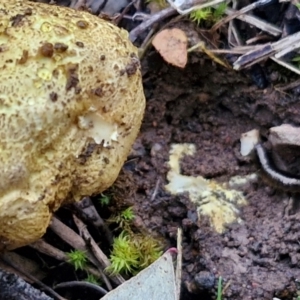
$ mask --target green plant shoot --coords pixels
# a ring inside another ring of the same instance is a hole
[[[222,300],[222,278],[220,275],[218,281],[217,296],[217,300]]]
[[[127,221],[132,221],[135,217],[132,207],[128,207],[128,208],[121,212],[121,218]]]
[[[85,252],[78,250],[74,250],[66,254],[68,258],[68,262],[74,266],[75,268],[75,270],[83,270],[85,267],[87,263],[87,258]]]
[[[203,21],[208,21],[214,23],[218,22],[222,17],[224,15],[225,11],[227,8],[227,3],[225,2],[221,2],[217,7],[213,8],[210,7],[198,10],[192,11],[190,14],[190,19],[198,25]]]
[[[88,274],[87,278],[83,281],[85,281],[96,285],[101,285],[101,283],[97,277],[92,274]]]
[[[101,205],[101,206],[105,206],[109,205],[110,201],[110,197],[106,195],[102,194],[101,195],[101,196],[99,200]]]

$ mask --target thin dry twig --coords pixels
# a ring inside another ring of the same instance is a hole
[[[70,5],[68,5],[72,8],[77,10],[86,6],[86,0],[72,0]]]
[[[273,57],[274,60],[279,59],[282,55],[282,53],[287,53],[295,50],[295,45],[300,48],[300,32],[296,32],[298,33],[293,34],[276,42],[264,44],[253,50],[246,53],[237,59],[234,63],[234,69],[239,70],[248,67],[269,57]]]
[[[104,269],[110,266],[111,264],[108,258],[107,257],[99,247],[90,234],[87,229],[85,224],[78,218],[74,215],[73,214],[73,218],[76,225],[81,235],[85,241],[87,245],[89,245],[91,251],[96,258]],[[115,283],[119,285],[126,281],[124,279],[121,275],[117,275],[109,277],[115,282]]]
[[[274,25],[264,21],[261,19],[257,17],[249,15],[243,14],[242,14],[235,17],[236,18],[243,21],[260,29],[276,37],[280,36],[282,34],[282,30],[278,27]],[[238,12],[230,8],[226,9],[225,13],[229,15],[229,16],[234,15]],[[214,26],[212,29],[213,30]]]
[[[258,1],[253,3],[239,10],[234,12],[231,14],[230,10],[228,8],[225,12],[229,14],[230,14],[230,15],[225,18],[222,19],[214,25],[211,29],[212,31],[216,31],[217,30],[222,26],[228,22],[250,11],[263,5],[268,4],[266,3],[273,1],[271,0],[260,0]]]
[[[273,57],[269,57],[278,64],[290,70],[291,71],[296,73],[296,74],[300,75],[300,69],[289,63],[275,57],[275,56],[271,56]]]
[[[151,17],[140,24],[131,31],[130,30],[129,38],[131,41],[132,42],[136,41],[136,40],[140,34],[147,30],[155,23],[163,20],[177,13],[177,12],[174,8],[170,7],[167,8],[162,10],[151,16]]]
[[[225,0],[217,0],[207,1],[203,0],[187,1],[178,1],[176,4],[176,0],[175,1],[171,0],[167,0],[170,5],[176,10],[177,10],[179,14],[184,15],[186,15],[190,13],[195,10],[200,10],[205,8],[214,6],[220,3],[225,2]]]
[[[74,248],[82,251],[85,252],[86,256],[90,262],[92,262],[98,269],[101,275],[103,280],[106,284],[107,289],[110,290],[112,289],[112,286],[103,272],[101,268],[99,268],[99,263],[92,253],[90,253],[89,249],[86,244],[82,237],[78,235],[78,234],[63,223],[55,217],[53,217],[49,226],[51,229],[53,231],[63,240]],[[117,281],[116,284],[120,284]]]
[[[159,188],[160,182],[160,178],[158,178],[156,182],[154,190],[151,196],[150,202],[153,202],[157,194]]]
[[[85,221],[91,223],[102,232],[109,243],[110,244],[114,243],[113,242],[113,236],[111,232],[108,227],[98,213],[90,197],[84,197],[82,200],[74,204],[75,209],[80,213],[80,217],[83,217]]]
[[[49,244],[42,239],[39,240],[29,245],[32,248],[42,253],[52,257],[60,261],[67,261],[67,255],[62,251]]]
[[[180,228],[178,228],[177,233],[177,252],[178,250],[177,256],[176,275],[176,284],[177,300],[180,300],[181,290],[182,271],[182,229]]]
[[[85,288],[92,289],[98,292],[102,295],[108,294],[107,293],[107,291],[98,285],[90,283],[91,282],[77,281],[68,281],[70,282],[66,282],[55,285],[54,289],[61,288],[66,288],[81,287]]]
[[[280,91],[284,91],[296,88],[300,86],[300,79],[297,80],[292,82],[286,85],[277,87],[275,88],[278,89]]]
[[[39,240],[29,245],[32,248],[40,252],[56,259],[60,261],[67,262],[69,260],[66,254],[66,253],[55,247],[46,242],[42,239]],[[102,278],[102,276],[98,270],[90,266],[85,266],[85,270],[89,273],[94,275],[100,278]]]
[[[4,261],[5,263],[17,271],[21,273],[26,277],[36,284],[44,290],[46,291],[54,297],[59,300],[68,300],[57,293],[51,288],[43,283],[39,280],[37,279],[29,273],[28,273],[25,271],[18,268],[15,264],[8,260],[4,257],[0,257],[0,260]]]

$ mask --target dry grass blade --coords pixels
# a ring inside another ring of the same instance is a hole
[[[21,273],[26,277],[28,278],[33,282],[46,291],[54,297],[59,300],[68,300],[58,294],[52,289],[48,286],[44,284],[44,283],[37,279],[29,273],[22,270],[20,270],[20,268],[9,260],[2,256],[0,259],[2,260],[8,265],[17,271]]]
[[[270,57],[271,59],[280,65],[288,69],[293,72],[295,72],[295,73],[300,75],[300,70],[298,68],[291,64],[284,61],[273,56],[274,57]]]
[[[181,288],[182,270],[182,229],[180,228],[178,228],[177,233],[177,248],[178,252],[177,257],[176,272],[175,277],[176,275],[176,284],[177,300],[180,300]]]
[[[280,36],[282,34],[282,30],[278,27],[262,20],[261,19],[254,16],[243,14],[239,15],[237,15],[236,18],[243,21],[260,29],[276,37]],[[237,11],[236,11],[232,9],[226,9],[225,13],[229,15],[230,16],[235,15]]]
[[[234,64],[234,69],[239,70],[250,66],[256,63],[261,61],[266,58],[273,56],[272,60],[278,59],[277,55],[279,52],[280,56],[283,50],[285,54],[295,50],[295,45],[300,48],[300,31],[294,34],[280,40],[276,42],[263,45],[259,48],[248,52],[237,59]],[[280,61],[280,64],[283,64],[283,61]],[[293,66],[293,71],[296,70]],[[299,70],[296,72],[299,74]],[[291,69],[291,67],[288,68]]]
[[[129,35],[129,39],[133,42],[137,39],[139,35],[150,28],[153,24],[169,17],[177,13],[177,12],[174,8],[170,7],[160,11],[152,16],[148,19],[143,22],[132,30]]]
[[[184,15],[186,15],[192,12],[192,11],[204,9],[205,8],[214,6],[223,2],[225,2],[225,0],[215,0],[206,2],[205,0],[187,1],[186,2],[184,1],[179,0],[177,4],[176,1],[168,0],[167,0],[171,6],[172,7],[177,10],[179,14]]]

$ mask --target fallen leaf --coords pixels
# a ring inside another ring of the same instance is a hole
[[[145,269],[124,283],[101,298],[101,300],[111,300],[130,299],[132,300],[149,299],[176,300],[176,286],[174,268],[171,254],[172,254],[171,248],[165,253],[157,260]]]
[[[187,60],[187,37],[185,33],[181,30],[177,28],[167,29],[163,30],[156,35],[151,43],[160,54],[166,62],[178,67],[183,68],[186,66]]]

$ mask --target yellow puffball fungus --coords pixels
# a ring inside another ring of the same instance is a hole
[[[58,209],[64,202],[80,200],[83,196],[101,193],[114,182],[123,164],[138,133],[143,115],[145,104],[137,50],[128,39],[127,32],[87,12],[75,11],[68,8],[22,0],[0,0],[0,184],[0,249],[12,249],[33,242],[43,235],[49,223],[52,212]]]

